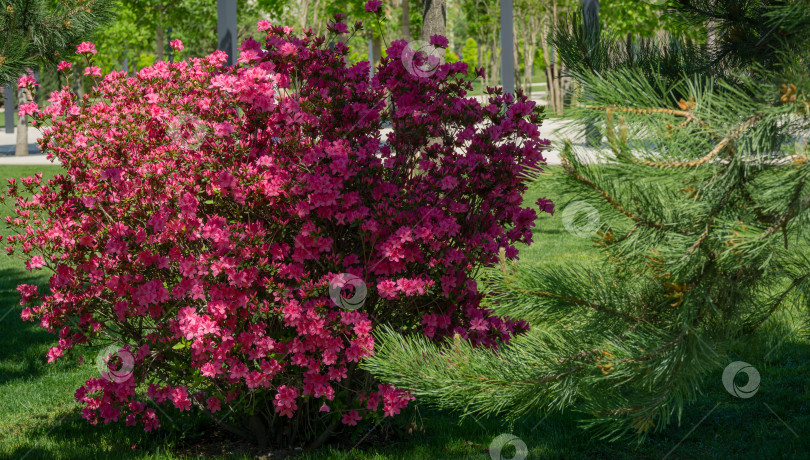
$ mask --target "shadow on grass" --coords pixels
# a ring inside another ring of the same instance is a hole
[[[535,235],[565,235],[569,233],[564,227],[554,228],[548,225],[543,227],[536,226],[532,228],[532,233]]]
[[[457,421],[457,414],[427,410],[418,417],[424,419],[424,431],[389,440],[374,434],[364,440],[359,439],[365,433],[305,456],[311,459],[456,459],[490,459],[487,449],[499,434],[512,433],[526,443],[532,458],[616,458],[647,459],[718,458],[810,458],[810,344],[805,340],[789,340],[782,343],[778,333],[774,340],[748,340],[733,352],[733,359],[750,362],[761,374],[761,386],[756,395],[747,399],[734,397],[722,387],[722,368],[704,382],[704,397],[686,409],[680,425],[674,422],[639,446],[631,439],[610,443],[597,440],[578,427],[573,414],[527,417],[511,425],[502,418]],[[0,433],[0,458],[50,459],[55,458],[83,459],[178,458],[195,445],[207,442],[211,428],[191,417],[175,417],[176,424],[166,422],[163,429],[152,433],[144,433],[141,427],[125,427],[122,421],[94,426],[81,418],[79,408],[62,411],[48,406],[35,411],[44,414],[8,426],[9,430]],[[22,283],[44,285],[44,277],[31,274],[19,267],[0,268],[0,316],[6,315],[0,323],[0,385],[18,386],[17,380],[37,380],[46,370],[44,354],[57,339],[33,322],[22,322],[16,285]],[[217,454],[205,458],[247,458],[239,456]],[[63,401],[72,401],[68,392]]]
[[[23,433],[23,442],[12,451],[9,458],[22,459],[44,459],[63,458],[74,459],[133,458],[143,457],[144,452],[137,447],[148,439],[147,435],[139,433],[134,429],[125,427],[121,424],[114,423],[107,425],[92,426],[82,418],[79,408],[61,414],[50,420],[44,420]],[[158,434],[151,437],[158,438],[165,436]]]
[[[761,383],[758,391],[751,398],[740,398],[729,393],[723,385],[721,368],[707,377],[701,386],[703,395],[694,403],[687,406],[679,425],[676,416],[662,431],[650,433],[649,438],[640,444],[629,438],[611,443],[597,440],[578,427],[576,422],[565,416],[551,417],[533,430],[525,428],[533,426],[523,420],[513,434],[523,438],[534,458],[557,458],[702,459],[757,458],[810,458],[810,380],[810,344],[800,339],[784,342],[776,349],[769,340],[758,337],[732,351],[732,360],[749,362],[761,374]],[[747,383],[746,376],[738,376],[737,385],[743,386]]]
[[[418,420],[423,428],[406,436],[401,426],[392,438],[383,435],[379,426],[365,437],[365,431],[343,437],[320,451],[306,454],[304,458],[313,460],[340,459],[489,459],[488,447],[500,434],[512,434],[527,444],[530,458],[589,459],[656,459],[807,458],[810,451],[810,393],[806,376],[810,373],[810,344],[789,341],[771,361],[760,360],[761,353],[737,355],[733,358],[751,362],[762,374],[761,388],[753,398],[743,399],[732,396],[723,387],[720,370],[704,383],[705,394],[698,402],[688,407],[680,426],[673,422],[661,432],[653,433],[645,443],[637,444],[632,438],[611,443],[596,439],[579,427],[574,414],[553,414],[546,418],[542,415],[525,417],[512,424],[502,417],[475,420],[472,416],[458,422],[457,414],[423,408],[419,414],[410,413],[397,424]],[[24,440],[11,451],[11,458],[67,458],[71,459],[156,458],[174,459],[189,456],[193,458],[250,458],[210,446],[202,456],[193,446],[206,443],[211,430],[192,416],[177,418],[156,433],[143,433],[139,427],[125,427],[121,422],[93,427],[82,419],[77,409],[37,422],[20,436]],[[511,450],[503,458],[512,458]]]
[[[420,458],[489,460],[488,446],[501,434],[513,435],[526,444],[529,454],[527,459],[695,459],[772,458],[803,459],[810,458],[810,358],[810,343],[795,340],[785,342],[765,360],[773,345],[767,342],[760,344],[749,342],[732,354],[734,360],[747,361],[759,370],[762,379],[760,389],[753,397],[745,399],[731,395],[725,388],[722,381],[723,368],[708,376],[701,387],[703,394],[696,402],[687,406],[679,425],[675,419],[661,431],[651,433],[646,441],[638,444],[633,436],[614,442],[598,440],[593,433],[582,429],[577,419],[587,418],[587,414],[568,412],[560,414],[526,416],[510,424],[505,417],[475,418],[469,417],[459,424],[457,414],[423,409],[425,431],[422,435],[392,443],[364,443],[353,450],[344,446],[331,446],[323,451],[305,456],[311,460],[347,459],[351,460]],[[515,452],[513,448],[501,458],[512,458]],[[746,385],[744,377],[738,385]]]
[[[0,335],[3,339],[0,343],[0,385],[19,378],[34,377],[43,371],[45,363],[45,354],[50,346],[56,341],[56,336],[48,332],[36,323],[22,321],[20,314],[22,308],[19,304],[20,295],[15,288],[20,284],[35,284],[40,286],[40,293],[48,288],[42,275],[34,275],[20,268],[2,268],[0,272]]]
[[[191,416],[179,416],[174,419],[178,424],[164,419],[164,427],[150,433],[144,432],[142,426],[127,427],[121,420],[107,424],[101,422],[95,427],[81,417],[81,410],[77,408],[57,415],[49,419],[43,417],[42,421],[21,433],[22,442],[11,451],[8,458],[21,459],[139,459],[143,458],[158,459],[196,458],[239,459],[249,459],[254,457],[227,451],[234,446],[226,440],[216,445],[216,454],[209,448],[207,453],[200,455],[201,450],[200,446],[208,441],[212,428],[203,418]]]

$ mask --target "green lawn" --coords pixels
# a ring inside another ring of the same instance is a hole
[[[532,79],[533,87],[531,92],[535,95],[546,91],[545,83],[546,83],[545,71],[542,69],[536,69]],[[483,95],[484,91],[486,88],[483,84],[483,80],[480,78],[476,78],[473,82],[473,89],[469,96],[478,96]]]
[[[726,392],[719,377],[707,382],[705,396],[685,412],[681,426],[670,426],[640,446],[631,441],[611,443],[594,440],[578,428],[572,415],[533,416],[511,426],[498,419],[458,421],[456,415],[424,407],[414,407],[395,420],[398,425],[416,422],[418,429],[407,435],[403,429],[374,427],[363,440],[361,435],[343,439],[319,452],[301,457],[314,460],[335,459],[377,460],[388,459],[490,459],[486,449],[497,435],[509,432],[520,438],[529,448],[529,458],[605,458],[673,459],[710,458],[810,458],[810,342],[789,338],[769,354],[774,345],[761,340],[748,341],[734,356],[754,365],[762,375],[760,391],[751,399],[737,399]],[[84,364],[65,362],[47,365],[44,355],[55,338],[33,324],[20,321],[16,284],[23,282],[47,285],[46,276],[33,276],[22,268],[21,262],[9,258],[0,253],[0,369],[0,458],[51,459],[104,459],[251,458],[245,444],[226,439],[220,432],[198,418],[171,413],[172,420],[164,420],[164,429],[152,434],[118,424],[91,426],[84,421],[73,398],[74,390],[86,379],[98,374],[92,365],[93,353],[87,353]],[[592,263],[599,260],[599,253],[588,240],[569,235],[560,223],[559,212],[552,216],[541,216],[534,231],[535,243],[521,251],[521,263],[534,265]],[[525,201],[531,205],[541,196],[556,199],[554,168],[543,185],[531,190]],[[51,175],[59,170],[58,167],[0,167],[0,177],[21,177],[42,170]],[[511,458],[514,451],[504,450],[504,458]],[[557,201],[557,210],[563,209],[566,203]],[[0,208],[0,218],[7,214],[6,208]]]
[[[0,128],[6,129],[5,128],[5,113],[0,113]],[[18,120],[18,117],[16,113],[14,115],[14,123],[15,127]]]

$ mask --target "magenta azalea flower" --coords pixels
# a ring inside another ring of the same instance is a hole
[[[441,48],[445,48],[448,46],[449,42],[447,38],[445,36],[436,34],[438,35],[432,35],[430,38],[430,45]]]
[[[377,13],[382,4],[382,0],[369,0],[365,5],[365,10],[366,12],[370,12]]]

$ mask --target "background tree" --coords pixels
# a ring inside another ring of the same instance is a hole
[[[542,2],[538,0],[519,0],[514,3],[515,15],[515,35],[516,43],[520,43],[520,49],[516,49],[515,57],[522,55],[523,75],[516,74],[516,87],[524,90],[527,94],[531,95],[533,70],[535,63],[535,57],[537,53],[537,46],[539,38],[542,33],[543,17],[546,2]],[[516,64],[516,72],[521,68]]]
[[[556,30],[553,39],[572,75],[588,89],[593,98],[570,112],[580,125],[597,117],[605,141],[596,149],[603,164],[591,164],[569,141],[562,146],[566,193],[588,212],[570,213],[569,228],[591,235],[607,257],[600,267],[490,269],[480,281],[495,312],[527,320],[532,326],[528,334],[493,352],[474,349],[459,335],[444,348],[388,330],[366,367],[380,378],[414,392],[421,400],[470,413],[519,416],[540,411],[572,410],[584,414],[584,425],[611,439],[631,432],[642,436],[682,417],[685,406],[697,398],[710,375],[718,385],[723,367],[733,360],[732,350],[742,350],[751,360],[768,358],[745,346],[750,335],[759,331],[775,341],[797,331],[810,332],[810,231],[810,161],[807,150],[810,128],[810,37],[800,32],[810,27],[810,12],[805,1],[682,0],[669,6],[690,26],[698,28],[710,17],[716,25],[717,43],[714,48],[677,36],[627,43],[624,37],[606,33],[589,44],[578,21]]]
[[[99,31],[95,41],[98,53],[94,62],[105,72],[121,69],[131,72],[152,64],[155,59],[155,48],[153,40],[153,31],[151,27],[145,27],[139,20],[140,12],[125,4],[119,4],[116,20]]]
[[[41,61],[54,62],[73,54],[78,43],[89,38],[97,28],[111,18],[112,1],[104,0],[71,0],[59,1],[33,0],[5,0],[0,15],[0,35],[2,42],[0,53],[0,83],[4,85],[14,81],[29,68],[36,68]]]
[[[412,36],[411,33],[411,25],[410,4],[410,0],[400,0],[401,13],[400,26],[401,37],[407,41],[410,41]]]
[[[500,58],[499,33],[499,4],[497,0],[461,0],[461,10],[464,16],[465,34],[472,37],[478,44],[478,65],[485,68],[485,77],[483,82],[484,86],[496,84],[499,77]]]
[[[35,69],[44,63],[52,64],[65,56],[72,55],[77,44],[88,37],[102,24],[111,17],[112,2],[107,0],[68,0],[64,1],[28,0],[9,0],[4,2],[4,7],[0,14],[0,35],[2,42],[0,53],[0,84],[5,85],[13,83],[30,69]],[[28,155],[27,116],[19,116],[17,126],[17,136],[16,155]],[[18,106],[31,102],[30,92],[22,88],[17,91]],[[14,101],[4,101],[5,110],[14,110]]]
[[[421,40],[427,43],[430,43],[430,36],[437,35],[447,36],[447,17],[446,0],[423,0]],[[445,49],[438,48],[436,51],[443,64],[445,57]]]
[[[462,61],[466,62],[472,67],[478,67],[478,47],[476,41],[472,37],[468,37],[465,42],[465,44],[462,49]]]
[[[125,56],[130,56],[139,63],[139,68],[157,61],[165,60],[169,39],[180,39],[184,44],[183,56],[206,56],[217,49],[217,17],[216,2],[205,0],[182,0],[178,1],[158,0],[122,0],[120,6],[121,12],[117,21],[103,30],[98,45],[102,64],[109,65],[115,64],[121,65]],[[239,0],[237,4],[238,18],[238,29],[237,33],[239,42],[256,33],[256,24],[262,17],[262,3],[245,0]]]
[[[600,0],[600,15],[603,20],[605,29],[620,37],[633,36],[652,37],[662,29],[664,14],[667,7],[663,4],[659,4],[629,0]]]
[[[348,17],[362,19],[365,33],[341,37],[350,49],[347,62],[353,64],[363,60],[368,60],[369,40],[372,41],[376,63],[384,54],[383,38],[400,36],[402,24],[394,20],[399,5],[393,1],[384,1],[381,8],[383,16],[379,24],[371,15],[365,11],[365,0],[342,1],[334,0],[323,0],[290,2],[277,0],[261,0],[256,3],[257,10],[275,22],[300,28],[309,27],[317,34],[324,33],[327,24],[335,20],[333,15],[341,14],[344,18]],[[416,19],[421,22],[421,16],[414,15]]]

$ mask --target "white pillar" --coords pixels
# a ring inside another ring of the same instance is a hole
[[[582,0],[583,20],[583,25],[585,32],[586,43],[591,47],[592,41],[597,40],[600,33],[599,18],[599,0]],[[596,147],[601,144],[601,133],[593,118],[587,118],[585,128],[586,142],[587,146]],[[593,96],[589,95],[586,87],[584,97],[589,100],[593,100]]]
[[[500,37],[501,59],[501,84],[505,93],[514,94],[515,90],[514,42],[513,18],[513,0],[500,0]]]
[[[218,50],[222,50],[228,54],[227,65],[235,65],[237,57],[237,15],[236,0],[217,0],[217,19],[218,41]]]
[[[582,0],[583,19],[583,23],[587,31],[594,34],[598,34],[599,30],[599,0]]]
[[[369,77],[372,78],[375,70],[374,65],[376,61],[376,56],[374,55],[374,51],[373,38],[369,36],[368,41],[368,58],[370,65],[370,71]]]

